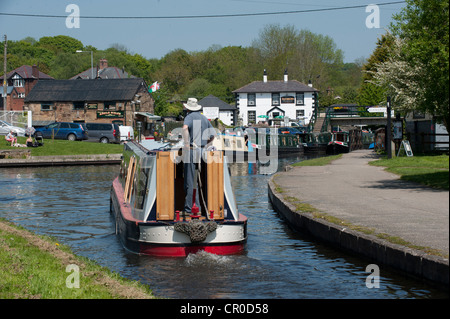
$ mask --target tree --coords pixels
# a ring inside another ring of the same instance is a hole
[[[161,64],[159,69],[155,73],[155,78],[159,79],[159,81],[164,82],[170,92],[175,93],[179,93],[185,85],[189,83],[192,79],[191,61],[191,57],[185,50],[181,49],[177,49],[170,52],[162,58]]]
[[[310,80],[315,80],[314,86],[320,89],[321,84],[330,80],[333,69],[340,68],[343,64],[343,54],[341,50],[337,49],[336,45],[330,37],[315,34],[307,30],[296,31],[294,27],[289,25],[282,28],[278,25],[266,25],[259,34],[259,38],[254,41],[252,46],[260,51],[264,67],[268,72],[270,79],[283,79],[284,69],[288,69],[289,77],[300,81],[306,83]]]
[[[387,95],[391,95],[393,108],[403,112],[407,112],[423,108],[426,100],[426,87],[423,86],[423,78],[427,78],[427,73],[426,66],[419,61],[415,61],[413,68],[404,53],[406,44],[404,40],[396,38],[390,49],[389,58],[382,63],[377,64],[377,71],[373,73],[373,79],[368,81],[383,88]]]
[[[83,46],[82,42],[78,40],[71,37],[62,35],[51,37],[44,37],[40,38],[36,44],[41,47],[51,50],[56,53],[61,52],[73,53],[77,50],[82,50]]]
[[[394,16],[395,23],[391,25],[392,33],[401,40],[396,47],[398,51],[390,63],[391,69],[386,67],[385,71],[390,73],[404,70],[403,74],[398,75],[415,82],[410,83],[410,90],[394,89],[394,93],[400,100],[412,100],[416,103],[414,109],[433,115],[438,123],[442,123],[449,131],[449,27],[449,2],[445,0],[407,0],[407,5],[400,14]],[[391,74],[391,78],[395,78],[395,74]],[[416,93],[414,87],[418,89]]]

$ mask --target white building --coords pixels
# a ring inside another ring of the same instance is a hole
[[[217,118],[221,120],[225,125],[232,126],[236,125],[235,121],[237,110],[236,106],[228,104],[213,95],[209,95],[198,102],[202,107],[202,112],[208,119],[213,120]]]
[[[239,116],[242,120],[244,126],[245,125],[267,121],[271,124],[274,119],[282,120],[286,118],[295,121],[300,121],[304,120],[304,125],[308,125],[313,113],[314,108],[317,104],[317,96],[318,90],[312,87],[312,83],[307,85],[295,80],[288,80],[287,69],[284,75],[284,79],[280,81],[268,81],[266,70],[264,70],[263,81],[255,81],[234,91],[237,106],[239,110]]]

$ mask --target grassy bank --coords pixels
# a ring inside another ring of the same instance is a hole
[[[39,147],[25,148],[31,150],[31,156],[47,156],[70,155],[81,155],[104,154],[115,154],[122,153],[123,149],[123,145],[117,144],[105,144],[96,142],[78,141],[44,139],[44,145]],[[12,147],[3,141],[0,145],[0,149],[20,149],[17,147]],[[18,144],[26,144],[26,137],[18,137]]]
[[[25,229],[16,226],[0,218],[0,299],[9,299],[13,298],[28,299],[139,299],[155,298],[146,286],[139,283],[125,279],[85,258],[73,255],[69,248],[50,238],[35,235]]]
[[[342,157],[342,154],[337,154],[339,155],[327,156],[318,158],[307,160],[292,164],[292,166],[322,166],[330,164],[333,161]]]
[[[399,175],[401,179],[419,183],[433,188],[449,190],[449,155],[431,156],[415,156],[411,157],[395,157],[391,159],[382,159],[370,162],[370,165],[386,167],[386,170],[392,173]]]

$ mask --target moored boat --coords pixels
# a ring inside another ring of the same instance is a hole
[[[329,143],[332,139],[331,133],[327,132],[304,132],[301,136],[303,143],[305,153],[315,153],[317,154],[326,153],[327,149]]]
[[[341,131],[337,132],[333,132],[331,141],[328,143],[327,150],[327,154],[333,154],[348,153],[350,149],[349,148],[349,132],[344,131]]]
[[[239,213],[231,185],[226,156],[220,151],[206,152],[206,161],[199,165],[197,188],[193,193],[201,199],[198,214],[194,209],[190,215],[183,215],[185,195],[183,184],[183,162],[178,150],[151,150],[145,147],[145,143],[129,142],[124,145],[124,153],[119,176],[112,183],[110,208],[115,220],[117,233],[126,249],[139,254],[159,256],[180,257],[203,250],[210,253],[224,255],[240,253],[244,251],[247,238],[247,218]]]
[[[249,134],[251,141],[255,141],[255,147],[257,151],[257,159],[268,157],[272,157],[276,156],[281,157],[295,155],[299,155],[303,154],[304,150],[302,141],[299,134],[278,134],[278,129],[266,128],[256,128],[254,134]]]

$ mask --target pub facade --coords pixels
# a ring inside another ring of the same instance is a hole
[[[147,89],[147,85],[142,78],[128,78],[126,79],[60,80],[39,81],[25,99],[24,109],[32,112],[33,126],[37,127],[46,125],[53,122],[74,122],[85,123],[89,122],[108,123],[116,123],[120,125],[134,126],[136,112],[145,112],[154,113],[154,101]]]

